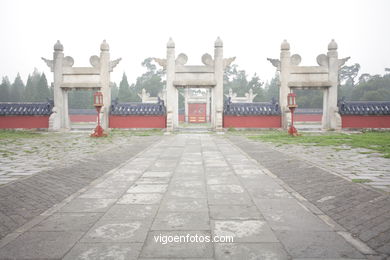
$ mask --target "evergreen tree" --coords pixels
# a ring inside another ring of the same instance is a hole
[[[43,102],[50,98],[50,92],[45,74],[43,73],[42,73],[39,78],[39,80],[37,84],[35,86],[35,90],[33,96],[33,101],[38,102]]]
[[[36,68],[35,68],[33,73],[31,74],[33,75],[29,75],[28,78],[26,85],[24,97],[24,101],[29,102],[36,102],[37,97],[36,93],[41,76]]]
[[[21,78],[19,72],[16,77],[13,84],[12,85],[10,93],[10,101],[13,102],[22,102],[25,89],[25,86]]]
[[[124,73],[123,72],[123,76],[119,86],[118,97],[120,102],[130,102],[132,97],[132,93],[131,93],[129,84],[127,78],[126,74]]]
[[[279,73],[277,73],[276,72],[275,77],[272,78],[270,83],[266,84],[265,89],[266,95],[266,99],[267,101],[271,101],[273,99],[277,100],[279,103],[279,83]]]
[[[11,85],[9,80],[7,76],[6,76],[2,78],[2,82],[0,86],[0,102],[8,102],[10,101],[10,97]]]
[[[119,89],[116,83],[112,83],[114,84],[111,86],[111,99],[114,100],[119,97],[118,96]]]
[[[93,109],[93,96],[94,90],[73,90],[68,92],[68,100],[69,108],[78,109]]]

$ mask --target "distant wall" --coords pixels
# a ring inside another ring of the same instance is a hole
[[[390,101],[346,101],[342,99],[338,105],[342,120],[342,128],[390,128]]]
[[[295,121],[308,122],[321,122],[322,120],[322,114],[294,114],[294,119]]]
[[[377,115],[379,116],[373,115],[342,115],[342,128],[390,128],[390,115]]]
[[[49,126],[49,116],[21,116],[17,115],[19,116],[0,116],[0,129],[14,129],[18,128],[27,129],[41,129],[48,128]]]
[[[40,129],[49,128],[49,117],[52,112],[53,104],[52,100],[47,102],[34,102],[12,103],[6,102],[4,103],[0,103],[0,129],[13,129],[17,128],[28,129]]]
[[[73,114],[69,115],[71,123],[72,122],[96,122],[97,120],[97,115],[78,115],[74,114],[72,115]]]
[[[112,128],[166,128],[166,116],[164,115],[149,116],[145,115],[128,115],[122,116],[110,115],[109,120],[109,127]]]
[[[226,128],[231,128],[229,127],[236,128],[281,128],[281,116],[279,115],[260,115],[246,116],[224,115],[223,120],[223,127]]]

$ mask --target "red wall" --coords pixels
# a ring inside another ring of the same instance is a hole
[[[166,128],[166,117],[165,115],[157,116],[119,116],[110,115],[109,120],[109,127],[112,128]]]
[[[71,123],[72,122],[96,122],[97,120],[97,113],[96,115],[92,115],[86,114],[85,115],[79,114],[72,114],[74,115],[69,115]]]
[[[179,122],[184,122],[185,120],[185,115],[183,114],[179,114],[179,118],[178,116]]]
[[[368,116],[360,115],[343,115],[342,118],[342,128],[390,128],[390,115],[377,116],[373,115],[366,115]]]
[[[281,126],[281,116],[238,116],[224,115],[223,120],[223,121],[224,128],[230,128],[228,127],[239,128],[280,128]]]
[[[49,116],[0,116],[0,128],[2,129],[23,128],[27,129],[42,128],[48,128],[49,126]]]
[[[294,121],[311,122],[321,122],[322,120],[322,114],[294,114]]]

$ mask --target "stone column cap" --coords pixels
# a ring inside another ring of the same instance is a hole
[[[58,39],[54,46],[54,51],[63,51],[64,50],[63,46],[59,40]]]
[[[167,48],[175,48],[175,44],[172,38],[170,37],[167,43]]]
[[[215,42],[215,47],[223,47],[223,42],[220,37],[217,37],[216,41]]]
[[[290,45],[285,38],[281,44],[281,50],[285,50],[286,51],[290,50]]]

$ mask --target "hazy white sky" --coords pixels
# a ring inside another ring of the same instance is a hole
[[[139,1],[45,0],[0,0],[0,76],[9,75],[11,82],[19,71],[25,80],[34,67],[45,72],[50,82],[53,76],[40,57],[52,58],[53,46],[58,39],[63,43],[65,55],[74,57],[75,66],[90,66],[88,58],[92,55],[99,55],[101,41],[105,38],[110,45],[111,59],[122,57],[121,63],[117,66],[112,74],[112,81],[119,82],[124,71],[133,83],[144,71],[140,64],[146,57],[157,57],[164,58],[166,54],[166,43],[171,36],[176,44],[176,54],[183,52],[189,56],[189,64],[201,64],[201,56],[207,52],[213,55],[214,40],[220,36],[224,42],[224,57],[236,56],[236,64],[250,74],[257,73],[263,81],[270,80],[276,70],[265,58],[279,58],[281,40],[287,39],[291,46],[291,52],[300,54],[302,58],[302,65],[316,65],[315,60],[318,54],[326,53],[328,44],[333,37],[339,45],[339,57],[352,56],[348,64],[361,63],[361,72],[383,75],[385,67],[390,67],[390,0],[288,0],[256,1],[242,0],[238,1],[198,0],[147,0]]]

